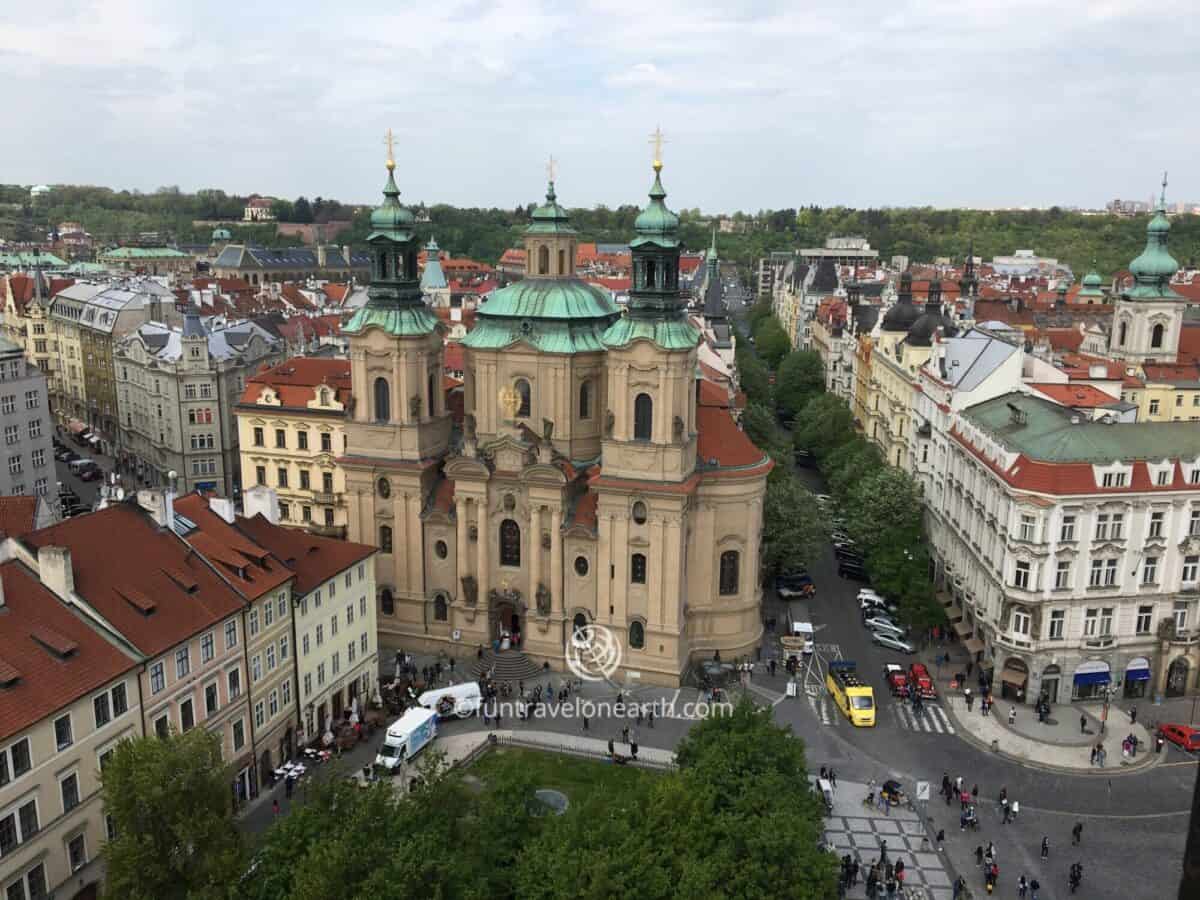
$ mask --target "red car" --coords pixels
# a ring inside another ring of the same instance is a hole
[[[885,681],[893,696],[904,698],[909,695],[909,685],[905,670],[898,664],[884,664],[883,671]]]
[[[920,697],[924,700],[933,700],[937,698],[936,690],[933,680],[924,664],[917,662],[911,664],[908,676],[911,687],[919,692]]]
[[[1186,725],[1178,724],[1165,724],[1159,727],[1159,733],[1167,740],[1186,750],[1200,750],[1200,730]]]

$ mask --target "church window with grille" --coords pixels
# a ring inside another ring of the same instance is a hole
[[[721,554],[719,572],[719,592],[723,595],[730,595],[737,594],[739,589],[739,564],[740,560],[738,551],[727,551]]]
[[[1164,325],[1160,323],[1154,325],[1151,334],[1151,348],[1163,348],[1165,330]]]
[[[653,399],[647,394],[643,393],[636,396],[634,407],[634,440],[651,441],[653,416]]]
[[[524,379],[519,379],[515,384],[515,388],[520,398],[520,402],[517,414],[520,417],[529,417],[531,414],[531,388],[529,382]]]
[[[501,523],[499,535],[500,541],[500,565],[519,567],[521,563],[521,536],[519,524],[510,519],[506,519]]]
[[[592,387],[590,381],[586,381],[581,384],[579,392],[579,419],[584,420],[591,418],[591,393]]]
[[[375,380],[374,387],[374,417],[377,422],[387,422],[390,418],[390,387],[386,378],[380,377]]]

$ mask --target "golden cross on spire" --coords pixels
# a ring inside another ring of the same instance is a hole
[[[662,146],[666,141],[660,127],[656,126],[655,130],[650,136],[650,141],[654,146],[653,167],[657,170],[661,169],[662,165]]]
[[[552,155],[548,158],[546,169],[549,182],[554,182],[556,173],[556,161]]]
[[[394,169],[395,164],[393,146],[393,130],[389,128],[386,133],[384,142],[387,147],[387,156],[386,165],[389,170]]]

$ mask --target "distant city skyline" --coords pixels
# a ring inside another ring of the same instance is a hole
[[[383,133],[393,127],[402,200],[510,208],[540,200],[548,155],[558,159],[559,198],[569,206],[641,204],[649,181],[650,133],[660,124],[667,136],[664,178],[672,206],[714,213],[797,206],[1102,207],[1111,199],[1148,199],[1164,169],[1172,172],[1167,201],[1200,195],[1193,159],[1200,126],[1179,101],[1191,95],[1200,67],[1192,50],[1197,29],[1190,4],[1167,0],[1149,9],[1133,0],[953,4],[936,0],[849,7],[821,0],[801,5],[761,0],[737,7],[707,2],[607,0],[576,3],[453,0],[436,6],[369,2],[336,14],[308,0],[290,5],[288,13],[220,0],[199,6],[153,4],[136,0],[50,0],[33,17],[17,6],[0,15],[0,71],[6,80],[7,143],[4,181],[23,183],[76,183],[152,191],[162,185],[373,203],[383,178]]]

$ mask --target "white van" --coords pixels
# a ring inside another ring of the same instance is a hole
[[[383,744],[378,752],[375,762],[377,766],[392,772],[402,763],[410,759],[437,736],[437,714],[430,710],[421,708],[411,708],[398,720],[389,727]]]
[[[418,704],[423,708],[434,711],[437,715],[443,718],[454,716],[465,718],[478,712],[482,704],[482,694],[477,682],[471,681],[449,687],[425,692],[418,699]]]

